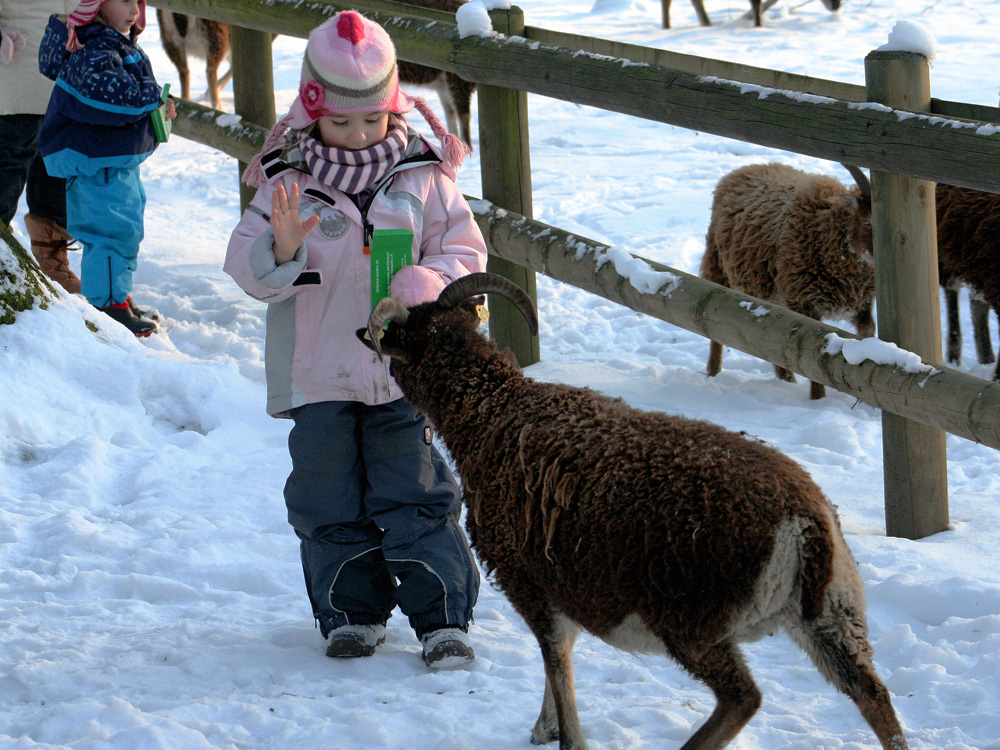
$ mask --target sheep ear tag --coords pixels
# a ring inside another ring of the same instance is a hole
[[[363,337],[365,341],[371,341],[370,331],[365,330]],[[385,330],[380,328],[379,335],[379,340],[383,339],[385,335]]]
[[[487,324],[490,316],[489,312],[485,306],[481,304],[476,306],[476,311],[479,318],[482,324]]]

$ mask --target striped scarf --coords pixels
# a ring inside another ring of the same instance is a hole
[[[356,151],[327,147],[319,140],[305,133],[300,136],[299,144],[305,161],[313,177],[322,183],[348,194],[357,194],[374,184],[389,172],[400,160],[404,154],[407,144],[406,128],[398,122],[389,132],[383,141],[364,150]]]

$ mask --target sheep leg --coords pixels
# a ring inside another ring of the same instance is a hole
[[[715,341],[710,341],[710,352],[707,364],[707,374],[710,378],[716,376],[721,370],[723,355],[723,348],[721,344]]]
[[[774,365],[774,370],[776,375],[780,380],[793,383],[796,382],[794,374],[790,371],[777,365]]]
[[[174,64],[178,72],[181,89],[181,98],[186,99],[190,99],[190,71],[187,62],[186,53],[171,42],[162,44],[165,51],[168,57]]]
[[[661,0],[661,22],[662,28],[669,29],[670,27],[669,8],[670,10],[671,0]]]
[[[718,247],[710,229],[706,239],[706,250],[703,257],[700,272],[702,278],[722,286],[729,286],[720,263]],[[723,348],[720,343],[710,340],[710,352],[707,364],[707,376],[712,377],[717,375],[721,370],[723,355]],[[696,7],[700,0],[694,0]]]
[[[548,609],[535,623],[529,622],[541,648],[546,674],[545,692],[540,714],[531,734],[531,744],[544,744],[558,739],[560,750],[588,750],[579,720],[575,699],[571,652],[580,628],[567,618]]]
[[[559,739],[558,715],[556,710],[555,701],[550,681],[546,677],[543,702],[540,714],[531,732],[531,745],[542,745]]]
[[[946,305],[947,337],[947,360],[949,364],[958,365],[961,359],[962,335],[959,313],[959,286],[954,284],[948,284],[944,289],[944,293]]]
[[[871,304],[867,308],[856,312],[853,318],[853,322],[856,332],[863,338],[868,338],[874,336],[875,332],[875,322],[873,317]]]
[[[991,364],[995,361],[990,335],[989,324],[990,304],[973,294],[970,298],[970,305],[974,334],[974,338],[979,364]]]
[[[826,393],[824,384],[813,381],[810,381],[810,400],[817,400],[825,397]]]
[[[452,102],[456,112],[458,123],[458,130],[452,131],[460,136],[465,143],[472,149],[471,120],[471,101],[474,94],[474,84],[464,80],[452,73],[447,73],[446,77],[451,93]]]
[[[220,88],[217,76],[218,71],[216,67],[209,63],[206,70],[207,91],[212,108],[218,110],[221,108],[220,97]]]
[[[712,25],[711,21],[704,7],[703,0],[692,0],[692,4],[698,17],[700,25],[704,27],[707,27]]]
[[[678,662],[695,677],[705,683],[716,695],[717,705],[705,724],[682,746],[681,750],[717,750],[723,748],[738,734],[760,707],[762,698],[737,646],[731,641],[725,639],[700,656],[694,657],[671,652]]]
[[[811,318],[818,321],[822,319],[821,311],[814,305],[805,304],[807,305],[791,305],[789,306],[793,311]],[[824,398],[826,394],[825,387],[822,383],[810,381],[810,400],[816,400]],[[786,370],[775,365],[775,371],[778,378],[790,382],[795,382],[794,374]]]
[[[816,400],[824,398],[826,394],[825,386],[821,383],[810,381],[810,400]],[[790,371],[775,364],[774,369],[777,378],[783,381],[792,383],[796,382],[795,374]]]
[[[867,638],[867,627],[858,611],[852,607],[843,607],[835,620],[825,615],[812,622],[802,624],[803,630],[790,629],[789,633],[809,655],[822,673],[835,687],[853,700],[885,750],[908,750],[908,745],[890,700],[889,692],[876,673],[871,658],[871,647]]]

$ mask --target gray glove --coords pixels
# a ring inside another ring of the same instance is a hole
[[[0,63],[5,64],[11,62],[13,56],[21,51],[25,46],[25,39],[18,31],[8,28],[0,27]]]

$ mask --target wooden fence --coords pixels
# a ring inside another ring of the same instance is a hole
[[[491,249],[491,269],[513,278],[534,296],[534,272],[541,272],[704,335],[848,393],[882,410],[887,533],[916,539],[946,528],[948,521],[944,430],[1000,449],[1000,385],[942,367],[932,180],[1000,193],[1000,127],[1000,109],[931,99],[925,59],[911,53],[872,53],[866,60],[867,87],[857,86],[525,26],[519,8],[490,13],[497,36],[460,38],[451,15],[384,0],[349,3],[295,0],[161,0],[153,5],[234,24],[255,51],[242,59],[234,48],[235,77],[255,77],[259,98],[261,56],[268,54],[271,32],[303,37],[338,10],[357,7],[389,30],[401,58],[456,73],[479,84],[479,136],[484,200],[474,205]],[[929,369],[916,374],[868,361],[855,365],[826,347],[832,334],[845,339],[855,336],[650,261],[678,281],[653,293],[642,292],[595,259],[608,251],[605,246],[532,221],[526,91],[542,95],[871,169],[877,270],[877,284],[879,336],[921,356]],[[259,115],[260,103],[243,101],[236,88],[236,109],[252,122],[222,127],[213,111],[184,102],[174,131],[245,160],[258,151],[274,115]],[[515,313],[492,299],[491,332],[526,364],[537,361],[539,348]],[[769,310],[766,316],[749,314],[748,304]]]

